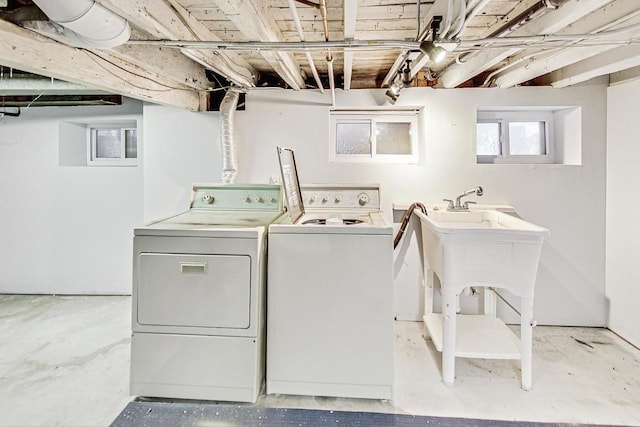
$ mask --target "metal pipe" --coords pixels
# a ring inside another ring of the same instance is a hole
[[[337,48],[349,48],[355,50],[364,49],[395,49],[399,48],[416,51],[420,49],[420,42],[403,40],[353,40],[314,42],[234,42],[212,41],[162,40],[130,40],[125,44],[138,45],[149,45],[182,48],[230,50],[237,51],[275,51],[279,50],[283,51],[318,50]],[[529,44],[559,41],[593,40],[606,36],[613,36],[640,28],[640,23],[621,28],[617,30],[583,34],[559,35],[542,35],[510,37],[492,37],[474,40],[464,40],[458,41],[440,40],[441,43],[456,43],[458,48],[469,48],[478,47],[487,48],[483,44],[493,43],[499,48],[501,43],[510,44]],[[606,43],[612,44],[633,42],[634,40],[625,39],[621,40],[606,40]]]
[[[227,91],[220,105],[221,121],[221,133],[222,169],[222,183],[227,184],[234,183],[237,175],[236,145],[234,136],[235,120],[235,112],[239,98],[239,93],[232,88]]]
[[[182,48],[205,49],[215,49],[235,51],[262,51],[260,50],[273,51],[279,50],[286,51],[302,51],[307,49],[318,50],[337,48],[347,48],[362,49],[367,48],[373,50],[377,50],[383,48],[391,49],[402,48],[413,50],[419,49],[420,42],[401,40],[355,40],[333,41],[297,42],[241,42],[219,41],[163,40],[130,40],[125,44],[138,45],[145,45],[160,46]]]
[[[305,0],[294,0],[300,3],[311,7],[318,8],[319,8],[319,6],[318,4],[311,1]]]
[[[302,29],[300,19],[295,4],[295,0],[288,0],[289,5],[299,37],[302,42],[306,41],[305,40],[304,33]],[[322,83],[310,52],[305,50],[306,57],[312,73],[316,82],[321,93],[324,93],[324,89]]]

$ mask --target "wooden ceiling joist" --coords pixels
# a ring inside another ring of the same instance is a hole
[[[526,50],[511,60],[519,65],[510,67],[503,72],[499,73],[495,79],[495,87],[511,87],[539,76],[594,56],[615,48],[615,44],[603,44],[598,46],[578,46],[541,51],[540,49]],[[608,32],[640,23],[640,12],[637,0],[618,0],[586,16],[565,29],[557,32],[558,35],[586,34],[595,34],[603,31]],[[600,42],[608,40],[618,40],[622,37],[630,39],[637,37],[640,33],[638,29],[632,30],[626,32],[603,36],[598,38]]]
[[[572,24],[588,14],[598,9],[612,0],[591,0],[587,2],[580,0],[569,0],[557,9],[552,11],[521,27],[509,34],[509,36],[523,36],[541,34],[552,34]],[[501,62],[508,57],[517,53],[527,46],[523,45],[523,47],[489,48],[475,52],[471,57],[460,64],[455,64],[445,70],[440,79],[440,84],[445,88],[453,88]]]
[[[356,21],[358,6],[357,0],[345,0],[343,12],[344,38],[346,40],[351,40],[355,39],[356,29]],[[350,90],[351,86],[353,63],[353,52],[348,49],[345,49],[344,54],[343,76],[344,84],[344,90]]]
[[[275,42],[283,40],[284,38],[267,4],[261,1],[241,0],[213,0],[216,5],[241,32],[248,41],[258,41]],[[297,90],[305,88],[305,82],[300,71],[300,67],[295,57],[290,52],[272,52],[260,51],[261,55],[290,87]]]
[[[0,64],[29,72],[75,83],[109,92],[162,104],[170,105],[195,111],[200,109],[201,101],[199,93],[191,88],[168,81],[164,77],[123,61],[111,55],[107,51],[93,52],[88,50],[75,48],[62,44],[3,20],[0,20],[0,37],[3,41],[0,45]]]
[[[143,0],[122,1],[110,0],[96,0],[102,5],[128,20],[131,24],[160,39],[220,41],[220,39],[190,14],[174,0],[163,1]],[[238,54],[231,52],[221,52],[201,51],[190,49],[181,49],[182,53],[193,60],[223,76],[240,87],[250,88],[255,86],[257,72],[243,59]]]

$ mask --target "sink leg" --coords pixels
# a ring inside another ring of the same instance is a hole
[[[434,277],[435,273],[430,269],[426,265],[423,270],[424,276],[424,314],[433,313],[433,305],[434,283]],[[425,339],[430,337],[428,329],[425,324],[424,335]]]
[[[444,294],[442,307],[443,317],[443,339],[442,362],[442,372],[444,384],[453,386],[455,374],[455,358],[456,336],[456,294],[450,295]],[[443,284],[442,289],[446,288]]]
[[[483,292],[484,290],[484,299],[483,306],[484,314],[489,316],[496,317],[496,296],[495,292],[488,287],[484,287]]]
[[[521,364],[522,386],[523,390],[532,390],[532,363],[533,315],[533,299],[529,298],[521,298]]]

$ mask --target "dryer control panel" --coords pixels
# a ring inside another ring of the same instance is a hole
[[[380,210],[380,194],[379,185],[343,184],[311,184],[309,185],[301,185],[301,192],[304,205],[307,210],[319,209],[336,210],[351,210],[355,209],[372,210]]]
[[[191,208],[211,210],[239,210],[282,211],[282,189],[280,185],[264,184],[194,184],[191,197]]]

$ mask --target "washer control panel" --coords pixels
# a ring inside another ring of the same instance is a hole
[[[380,194],[378,185],[369,185],[347,184],[343,185],[335,184],[313,184],[309,185],[301,185],[301,191],[304,205],[306,210],[320,209],[335,210],[339,209],[344,210],[358,209],[375,210],[380,210]]]
[[[278,211],[282,210],[282,189],[280,185],[264,184],[257,184],[253,185],[243,184],[194,184],[191,197],[191,208],[195,208],[211,210],[271,210]]]

